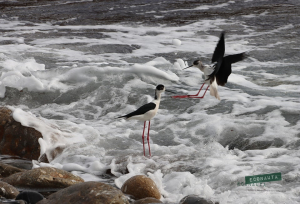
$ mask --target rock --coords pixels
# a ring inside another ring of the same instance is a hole
[[[22,169],[20,169],[19,168],[6,164],[0,162],[0,178],[4,178],[16,173],[26,171]]]
[[[0,197],[3,197],[7,199],[12,199],[16,198],[16,197],[19,193],[19,191],[14,187],[7,183],[0,181]]]
[[[33,166],[32,160],[24,159],[19,157],[6,155],[1,155],[1,161],[5,164],[13,166],[23,170],[31,170]]]
[[[34,169],[14,174],[8,177],[3,179],[3,181],[8,183],[16,187],[35,188],[63,188],[79,183],[83,182],[83,179],[70,173],[66,171],[54,168],[48,167],[42,167],[40,168]]]
[[[186,196],[180,200],[179,204],[213,204],[215,203],[207,199],[200,197],[196,195],[189,195],[187,196]],[[217,204],[216,202],[215,204]]]
[[[27,202],[25,203],[35,204],[40,201],[44,199],[43,195],[40,194],[40,193],[33,191],[24,191],[17,195],[16,200],[22,200]]]
[[[20,200],[16,200],[10,199],[0,198],[0,204],[29,204],[25,202],[26,201]]]
[[[41,133],[33,128],[23,126],[12,117],[12,111],[5,107],[1,107],[0,110],[0,154],[5,155],[19,156],[25,158],[32,160],[37,160],[40,154],[40,146],[37,140],[42,137]]]
[[[138,200],[134,201],[133,204],[143,204],[158,203],[163,203],[161,201],[155,198],[149,197],[151,198],[145,198]]]
[[[91,182],[86,182],[74,185],[67,188],[61,190],[55,193],[50,195],[47,199],[38,202],[38,204],[55,204],[59,203],[68,204],[80,204],[84,203],[93,204],[103,203],[108,204],[129,204],[128,200],[123,193],[119,190],[107,184],[102,183],[98,182],[90,181]]]
[[[138,176],[134,176],[127,180],[123,185],[121,189],[123,193],[131,195],[136,199],[141,199],[145,198],[150,197],[158,199],[162,198],[161,197],[161,195],[154,181],[147,177],[143,175],[136,175]]]

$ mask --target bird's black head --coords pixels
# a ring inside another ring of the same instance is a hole
[[[157,90],[164,90],[165,87],[163,87],[165,86],[161,84],[157,86],[156,89]]]
[[[193,63],[193,65],[198,65],[200,62],[200,60],[195,60]]]

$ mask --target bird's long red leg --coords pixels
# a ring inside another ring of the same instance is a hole
[[[172,96],[172,98],[192,98],[196,96],[198,96],[202,89],[205,83],[203,83],[198,92],[196,95],[182,95]]]
[[[196,95],[189,95],[189,98],[204,98],[205,95],[209,87],[209,85],[208,85],[204,93],[201,97],[199,97]]]
[[[149,151],[149,155],[151,158],[151,153],[149,139],[150,125],[150,121],[149,119],[148,132],[147,138]]]
[[[144,121],[144,126],[142,138],[143,143],[143,147],[144,157],[145,155],[145,151],[144,138],[144,133],[145,129],[146,121]]]

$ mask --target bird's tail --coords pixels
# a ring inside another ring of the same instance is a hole
[[[121,116],[114,118],[116,119],[123,118],[127,119],[127,117],[126,116],[128,115],[126,115]]]
[[[214,79],[212,83],[210,85],[210,95],[216,97],[219,101],[220,99],[217,88],[218,86],[216,82],[216,78],[214,76]]]

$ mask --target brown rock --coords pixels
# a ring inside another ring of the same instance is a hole
[[[7,183],[0,181],[0,197],[3,197],[7,199],[15,199],[16,197],[19,193],[19,191],[14,187]]]
[[[5,107],[1,107],[0,110],[0,154],[7,155],[17,156],[33,160],[37,160],[40,154],[40,146],[37,140],[42,137],[41,133],[33,128],[23,126],[12,117],[12,111]]]
[[[136,175],[138,176],[134,176],[127,180],[123,185],[121,189],[123,193],[132,195],[136,199],[141,199],[149,197],[154,197],[152,198],[160,199],[161,197],[161,195],[154,181],[147,177],[143,175]]]
[[[106,204],[129,204],[127,199],[121,191],[107,184],[97,182],[89,181],[91,182],[86,182],[74,185],[59,191],[49,196],[48,199],[40,201],[36,204],[55,204],[59,203],[68,204],[80,204],[84,203],[91,204],[97,204],[101,203]]]
[[[138,200],[137,199],[134,203],[133,201],[133,204],[143,204],[158,203],[163,203],[159,200],[154,198],[149,197],[151,198],[146,198]]]
[[[208,199],[203,198],[196,195],[188,195],[186,196],[180,200],[179,204],[217,204],[219,203],[214,203],[214,202]]]
[[[0,162],[0,178],[4,178],[16,173],[26,171],[22,169],[20,169],[19,168],[6,164]]]
[[[70,186],[79,183],[83,182],[83,179],[70,173],[66,171],[54,168],[48,167],[41,167],[43,168],[39,168],[26,171],[14,174],[8,177],[3,179],[2,181],[6,182],[16,187],[24,187],[31,188],[29,187],[40,188],[62,188]]]

